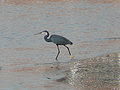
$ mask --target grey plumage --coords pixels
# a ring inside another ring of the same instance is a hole
[[[41,34],[42,32],[46,32],[48,34],[44,36],[44,38],[46,42],[52,42],[57,45],[57,48],[58,48],[58,53],[57,52],[56,61],[60,52],[59,45],[62,45],[65,46],[68,49],[69,54],[71,55],[71,53],[68,47],[66,46],[68,44],[72,45],[73,43],[72,42],[66,38],[62,36],[59,35],[52,35],[49,37],[49,32],[46,30],[39,33],[38,34]],[[37,35],[37,34],[34,34]],[[48,37],[49,37],[49,38]]]
[[[69,44],[72,45],[73,43],[71,41],[64,37],[59,35],[51,35],[49,39],[54,43],[60,45],[65,45]]]

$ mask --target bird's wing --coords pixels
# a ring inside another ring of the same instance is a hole
[[[61,45],[71,44],[72,42],[66,38],[62,36],[58,35],[51,35],[51,37],[50,38],[53,43]]]

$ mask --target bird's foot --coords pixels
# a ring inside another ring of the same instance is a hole
[[[76,57],[74,56],[69,56],[70,59],[74,59]]]

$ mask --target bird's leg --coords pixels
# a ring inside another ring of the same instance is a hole
[[[64,45],[68,50],[68,51],[71,56],[71,53],[69,49],[66,45]]]
[[[56,58],[56,61],[60,52],[59,47],[56,43],[58,51]]]

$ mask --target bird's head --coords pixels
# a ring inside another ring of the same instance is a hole
[[[36,34],[33,35],[43,34],[41,33],[46,32],[47,35],[48,31],[46,30],[43,31]]]

